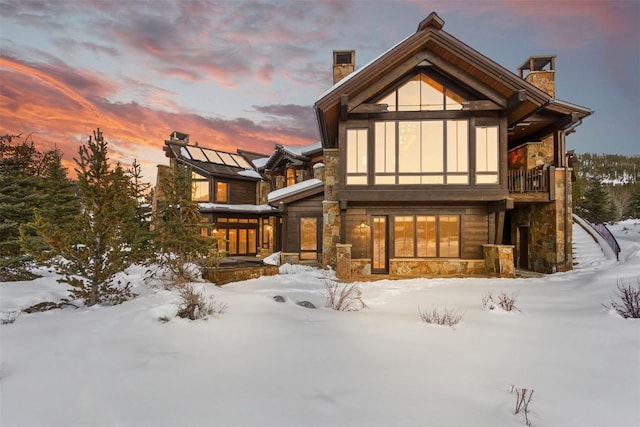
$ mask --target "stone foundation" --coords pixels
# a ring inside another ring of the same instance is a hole
[[[391,259],[389,262],[389,275],[394,276],[417,277],[455,277],[478,276],[486,276],[485,265],[485,260],[481,259],[466,260],[462,259],[438,260],[414,259]]]
[[[242,267],[236,268],[212,269],[203,271],[203,278],[208,281],[217,285],[222,285],[233,282],[247,280],[264,276],[270,276],[279,274],[279,268],[276,266],[266,265],[262,266]]]
[[[340,280],[347,281],[351,280],[352,275],[351,274],[351,249],[352,245],[348,244],[336,244],[336,255],[337,259],[336,266],[336,277]]]
[[[299,264],[300,262],[300,258],[299,253],[288,253],[282,252],[281,255],[280,262],[281,260],[281,265],[284,264]]]
[[[371,276],[371,259],[351,259],[351,271],[352,277]]]
[[[515,278],[514,250],[514,246],[508,245],[484,244],[483,248],[485,267],[485,271],[487,275],[504,278]]]

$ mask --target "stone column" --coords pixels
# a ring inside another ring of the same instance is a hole
[[[324,149],[325,175],[323,209],[323,231],[322,264],[325,266],[336,265],[336,244],[340,243],[340,233],[341,223],[340,208],[338,198],[339,170],[339,151],[336,149]]]
[[[514,250],[514,245],[483,244],[483,250],[485,262],[485,270],[488,275],[503,278],[511,278],[515,277]]]
[[[336,276],[339,280],[346,281],[351,281],[351,244],[336,244],[336,252],[337,256],[336,265]]]
[[[276,190],[281,189],[285,187],[285,177],[281,175],[277,175],[275,179],[276,183]]]

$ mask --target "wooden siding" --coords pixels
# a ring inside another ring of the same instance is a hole
[[[471,210],[472,213],[467,213],[463,214],[461,232],[462,244],[461,257],[465,259],[478,259],[483,258],[483,250],[482,245],[489,242],[489,216],[485,213],[481,213]]]
[[[314,196],[287,204],[283,220],[282,235],[282,252],[295,253],[300,252],[300,218],[307,217],[316,217],[318,221],[317,242],[318,253],[322,252],[322,204],[323,194]]]
[[[229,204],[256,204],[256,183],[254,182],[230,180],[227,180],[229,187]],[[221,182],[226,180],[220,179]]]

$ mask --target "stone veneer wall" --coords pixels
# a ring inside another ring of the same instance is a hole
[[[540,71],[532,71],[525,76],[525,80],[543,91],[552,97],[555,97],[555,70],[542,70]]]
[[[485,259],[473,260],[458,259],[442,260],[408,259],[389,259],[389,274],[393,276],[422,277],[456,277],[479,276],[486,276],[485,263]]]
[[[221,285],[233,282],[247,280],[264,276],[270,276],[279,274],[279,269],[277,266],[263,265],[265,266],[253,267],[225,268],[223,269],[210,269],[203,272],[203,278],[217,285]]]
[[[322,265],[326,266],[331,265],[335,266],[337,261],[336,254],[336,244],[340,243],[340,233],[341,223],[340,208],[338,200],[339,170],[339,151],[336,149],[324,149],[324,185],[323,216],[322,246]]]
[[[522,226],[529,226],[529,269],[536,272],[549,273],[570,270],[572,266],[572,219],[570,171],[563,168],[555,168],[555,200],[547,203],[540,203],[517,207],[513,214],[514,237],[517,227]],[[565,181],[567,184],[567,197],[565,202]],[[565,171],[566,171],[569,179],[565,180]],[[516,248],[520,244],[516,242]],[[512,241],[516,241],[515,237]]]
[[[487,275],[504,278],[511,278],[515,277],[516,273],[514,261],[514,246],[510,245],[484,244],[483,246],[483,250],[485,265],[485,271]]]

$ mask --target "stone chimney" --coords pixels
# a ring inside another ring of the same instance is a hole
[[[355,68],[355,50],[333,50],[333,84],[337,83],[349,74],[353,72]]]
[[[540,55],[538,56],[532,56],[527,60],[518,68],[520,77],[543,91],[555,99],[555,61],[556,55]]]

